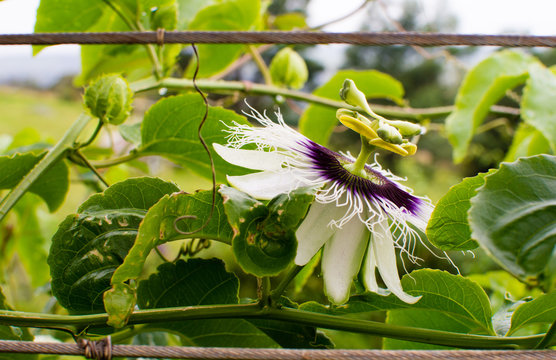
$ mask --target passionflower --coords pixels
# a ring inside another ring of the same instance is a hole
[[[321,265],[326,293],[332,303],[341,304],[347,301],[353,279],[361,270],[363,283],[367,290],[383,294],[389,293],[379,288],[376,277],[376,268],[388,289],[406,303],[415,303],[420,297],[411,296],[403,291],[397,269],[395,247],[399,248],[408,255],[410,260],[415,261],[412,250],[418,235],[409,224],[424,231],[433,207],[428,200],[412,195],[411,190],[399,183],[401,179],[382,169],[376,161],[367,165],[368,154],[354,158],[348,154],[338,153],[314,142],[286,125],[278,112],[276,124],[267,116],[252,109],[248,115],[260,123],[263,127],[255,127],[239,124],[230,127],[227,146],[213,144],[214,149],[225,160],[235,165],[258,171],[247,175],[227,177],[229,184],[257,199],[267,200],[300,187],[312,187],[315,192],[315,200],[296,232],[298,247],[295,261],[296,265],[304,265],[324,246]],[[244,149],[248,144],[253,149],[253,143],[257,148],[252,150]],[[395,229],[397,235],[395,240],[391,234]]]

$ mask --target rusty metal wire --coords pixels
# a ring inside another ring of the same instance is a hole
[[[183,347],[170,346],[118,345],[111,345],[111,357],[134,357],[187,359],[240,359],[245,360],[274,359],[278,360],[303,359],[311,360],[374,359],[418,360],[453,359],[483,360],[487,358],[491,360],[552,360],[556,358],[556,350],[485,350],[445,351],[417,351],[405,350],[399,351],[377,350],[314,350],[280,349],[221,348]],[[85,355],[85,350],[83,346],[77,344],[59,343],[41,343],[18,341],[0,341],[0,352],[11,353],[34,353],[68,355]],[[101,357],[90,357],[88,358],[105,359]]]
[[[328,44],[337,43],[374,46],[401,45],[429,47],[434,46],[492,46],[515,47],[556,47],[556,36],[510,35],[454,34],[434,33],[400,32],[363,32],[337,33],[298,31],[270,31],[263,32],[229,31],[165,31],[161,29],[157,31],[145,32],[116,32],[94,33],[45,33],[0,35],[0,45],[16,45],[95,44],[151,44],[178,43],[217,44],[242,43],[253,44],[259,43],[274,44]]]

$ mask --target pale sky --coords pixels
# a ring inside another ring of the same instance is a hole
[[[554,18],[556,2],[545,0],[480,0],[416,0],[419,10],[426,19],[435,19],[438,15],[449,14],[459,18],[457,32],[481,34],[516,33],[539,35],[556,35],[556,25]],[[31,46],[0,46],[0,84],[21,72],[31,78],[36,79],[47,74],[71,74],[79,71],[79,54],[78,47],[74,45],[52,46],[42,51],[36,58],[31,58]],[[0,34],[29,33],[33,31],[35,12],[40,0],[0,0]],[[318,25],[333,19],[358,7],[363,0],[313,0],[308,7],[309,16],[308,21],[309,25]],[[366,21],[366,12],[362,12],[350,20],[337,23],[325,29],[326,31],[339,32],[356,31],[362,22]],[[399,15],[403,0],[381,0],[386,7],[389,15],[395,18]],[[376,2],[369,5],[379,13],[384,11]]]

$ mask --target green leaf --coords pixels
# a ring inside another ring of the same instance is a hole
[[[556,164],[556,156],[539,155],[521,159],[513,163],[503,163],[499,170],[485,177],[485,183],[471,201],[469,219],[472,231],[472,237],[480,243],[500,265],[520,279],[527,282],[535,282],[537,277],[542,274],[548,264],[556,243]]]
[[[121,136],[128,142],[137,146],[140,146],[141,142],[141,123],[136,123],[134,124],[129,125],[127,124],[123,124],[118,127]]]
[[[246,194],[231,187],[221,186],[219,191],[223,198],[224,208],[230,224],[234,232],[234,236],[232,240],[232,247],[237,260],[244,271],[259,276],[270,276],[275,275],[287,268],[295,256],[297,245],[295,230],[305,215],[314,197],[308,189],[299,189],[288,194],[283,194],[276,197],[269,202],[268,207]]]
[[[541,132],[532,126],[522,122],[518,126],[513,138],[512,143],[504,159],[505,162],[512,162],[518,159],[518,158],[547,153],[551,151],[549,142]]]
[[[513,299],[522,299],[531,296],[538,296],[542,294],[541,290],[531,288],[516,278],[506,271],[502,270],[495,270],[476,274],[466,275],[467,278],[475,282],[488,292],[492,309],[497,309],[503,306],[508,298]]]
[[[523,304],[516,309],[511,320],[511,327],[508,335],[510,335],[519,329],[527,325],[534,323],[553,323],[556,318],[556,291],[551,292],[540,296],[534,300]]]
[[[83,215],[70,215],[62,222],[53,238],[48,261],[52,279],[52,292],[62,306],[73,312],[96,312],[104,310],[102,293],[110,288],[110,279],[114,271],[122,262],[134,242],[139,225],[146,211],[137,209],[118,209],[117,211],[105,210],[87,213]]]
[[[63,202],[69,186],[68,171],[67,165],[63,161],[59,161],[39,176],[35,182],[30,186],[29,191],[41,197],[46,203],[51,212],[57,209]],[[30,152],[26,153],[19,153],[9,156],[0,156],[0,169],[2,170],[0,176],[0,189],[10,189],[16,186],[35,165],[44,157],[45,153],[39,155]]]
[[[77,85],[82,85],[99,76],[108,73],[123,73],[129,82],[150,76],[153,72],[153,64],[146,50],[146,45],[122,45],[107,44],[103,45],[81,45],[81,75],[74,80]],[[172,18],[172,4],[169,9],[166,5],[168,0],[151,1],[147,0],[142,0],[143,3],[160,4],[162,8],[169,10],[161,17],[155,14],[152,18],[149,12],[145,12],[141,9],[137,9],[135,0],[132,4],[116,4],[134,23],[136,14],[143,14],[139,20],[144,28],[160,25],[173,27],[168,20],[176,22]],[[93,32],[119,32],[136,30],[129,27],[116,12],[108,7],[98,18],[95,24],[86,30]],[[182,47],[178,44],[166,44],[163,48],[161,57],[164,61],[161,65],[164,73],[175,64],[176,57]]]
[[[239,282],[234,274],[226,272],[223,261],[215,259],[190,259],[186,262],[181,260],[175,263],[166,263],[159,266],[157,273],[152,275],[146,280],[140,282],[137,291],[138,306],[144,309],[222,304],[237,304],[239,300],[238,296]],[[222,319],[220,320],[193,320],[185,322],[171,322],[149,325],[154,329],[167,329],[180,334],[183,345],[194,346],[251,347],[264,347],[275,348],[279,346],[263,332],[247,321],[242,319]]]
[[[427,237],[434,246],[444,251],[455,250],[468,250],[475,249],[479,245],[471,237],[471,230],[467,218],[468,211],[471,206],[470,200],[475,194],[477,188],[483,185],[484,181],[484,176],[488,173],[481,173],[474,177],[466,178],[460,183],[453,186],[448,191],[438,202],[432,214],[426,230]]]
[[[141,0],[139,3],[144,14],[142,20],[145,25],[145,27],[154,31],[160,28],[167,30],[175,30],[177,25],[178,17],[178,5],[176,0]]]
[[[177,0],[178,6],[178,22],[177,26],[178,30],[185,30],[189,28],[190,23],[201,9],[214,3],[214,0]]]
[[[134,289],[132,289],[128,284],[116,284],[115,286],[103,293],[103,300],[106,310],[109,315],[107,322],[107,325],[111,326],[117,329],[121,328],[127,324],[127,320],[133,311],[136,302]]]
[[[314,190],[308,187],[302,187],[289,192],[288,194],[281,194],[272,199],[267,206],[270,212],[270,216],[266,221],[267,226],[272,223],[276,223],[283,227],[295,230],[304,218],[309,208],[314,199]]]
[[[493,325],[495,332],[498,336],[506,336],[511,326],[511,319],[515,311],[518,307],[527,302],[523,300],[513,301],[510,299],[504,299],[504,302],[492,317]]]
[[[311,349],[322,349],[333,348],[333,345],[330,339],[313,327],[304,326],[294,323],[276,320],[258,319],[252,319],[250,322],[272,339],[278,343],[281,347],[288,348]]]
[[[455,109],[446,120],[446,130],[450,141],[454,148],[453,155],[455,162],[461,162],[466,154],[467,148],[477,127],[481,124],[488,113],[491,106],[501,99],[507,91],[522,83],[527,79],[529,68],[539,62],[534,57],[520,52],[505,50],[494,54],[477,65],[468,72],[458,92],[455,103]]]
[[[297,12],[293,12],[291,13],[281,14],[275,17],[273,22],[273,26],[277,29],[281,31],[289,31],[297,29],[303,29],[307,27],[305,16],[301,13]]]
[[[260,18],[261,4],[261,0],[225,0],[203,8],[199,11],[189,25],[189,30],[206,31],[241,31],[252,30],[254,26]],[[244,45],[229,44],[205,45],[202,44],[198,46],[200,68],[198,75],[200,77],[207,77],[223,70],[239,57],[245,47]],[[188,74],[192,75],[196,64],[191,65],[188,70]]]
[[[41,231],[39,220],[37,213],[37,207],[39,200],[33,197],[25,196],[15,205],[14,210],[18,217],[17,226],[15,230],[17,240],[16,249],[20,260],[31,278],[31,285],[35,288],[46,284],[49,280],[49,274],[45,270],[47,267],[47,261],[46,240]]]
[[[106,7],[105,2],[101,0],[80,1],[68,0],[41,0],[37,12],[34,33],[51,32],[77,32],[86,31],[98,21]],[[33,56],[42,50],[45,46],[35,46],[33,49]]]
[[[335,313],[352,313],[385,310],[410,309],[416,312],[425,311],[439,312],[446,316],[450,317],[452,322],[462,324],[469,330],[485,333],[493,334],[491,319],[492,314],[488,297],[482,288],[477,284],[470,280],[458,275],[453,275],[443,271],[428,269],[420,269],[404,276],[401,281],[404,291],[413,296],[423,296],[416,304],[408,304],[400,300],[395,295],[382,296],[375,293],[367,293],[351,297],[347,304],[336,308]]]
[[[78,214],[70,215],[59,225],[59,229],[53,237],[48,261],[52,279],[52,291],[62,306],[73,312],[89,312],[100,311],[104,309],[102,297],[103,292],[110,288],[110,280],[114,271],[123,261],[136,238],[139,225],[148,210],[161,196],[177,191],[177,186],[155,178],[139,178],[128,180],[115,184],[100,194],[94,194],[78,208]]]
[[[27,328],[23,328],[12,326],[0,326],[0,339],[4,340],[25,341],[33,341],[34,338]],[[37,359],[37,356],[33,354],[22,354],[0,353],[0,360],[32,360]],[[3,293],[0,288],[0,310],[13,310],[7,303],[5,297]]]
[[[216,194],[215,208],[210,222],[199,231],[187,235],[182,232],[191,232],[202,227],[211,212],[212,191],[203,191],[195,194],[176,193],[162,197],[158,203],[150,208],[139,228],[136,241],[122,265],[116,271],[112,279],[112,284],[123,283],[131,279],[136,279],[140,275],[147,256],[154,247],[163,243],[180,239],[196,237],[216,240],[230,244],[233,234],[225,215],[220,194]],[[193,215],[197,218],[188,218]]]
[[[293,280],[294,288],[294,294],[299,294],[303,289],[305,285],[309,280],[320,262],[322,254],[322,251],[319,250],[303,268],[297,275]]]
[[[144,46],[140,45],[117,45],[109,44],[101,45],[85,45],[81,46],[81,74],[75,80],[76,85],[83,85],[87,83],[91,80],[106,73],[113,73],[122,72],[129,81],[148,76],[152,73],[151,65]],[[99,18],[96,24],[88,30],[95,32],[107,32],[105,31],[117,32],[130,31],[129,26],[112,10],[108,8]]]
[[[556,75],[550,70],[539,64],[530,68],[530,77],[523,91],[523,96],[521,104],[521,114],[525,122],[535,127],[549,142],[553,151],[556,151],[556,111],[552,105],[556,96]]]
[[[421,328],[460,333],[470,333],[469,327],[456,321],[449,315],[429,310],[421,310],[407,309],[405,310],[392,310],[388,312],[386,323],[388,324]],[[419,350],[444,350],[455,349],[451,347],[429,344],[394,339],[384,338],[383,343],[383,349],[388,350],[406,350],[410,349]]]
[[[141,131],[142,135],[142,144],[138,151],[143,155],[159,155],[164,156],[175,162],[193,170],[203,176],[210,178],[211,174],[211,168],[207,153],[198,139],[197,130],[205,111],[205,106],[200,94],[186,94],[177,96],[165,98],[155,104],[148,110],[142,123]],[[247,125],[245,118],[232,111],[217,107],[210,107],[207,119],[202,131],[203,138],[208,145],[213,157],[216,173],[217,182],[226,182],[226,175],[239,175],[247,173],[245,169],[232,165],[220,158],[212,148],[211,143],[226,144],[227,126],[232,126],[236,123]]]
[[[350,70],[342,70],[338,72],[322,86],[315,90],[312,94],[335,100],[340,100],[339,92],[346,78],[352,79],[356,83],[358,88],[369,98],[386,98],[401,104],[404,93],[404,89],[401,83],[389,75],[373,70],[362,71]],[[307,107],[300,119],[299,126],[300,132],[307,136],[312,140],[323,145],[327,144],[328,140],[331,135],[334,128],[338,123],[336,116],[336,109],[327,106],[312,104]]]
[[[146,177],[140,178],[133,178],[114,184],[102,193],[95,194],[90,197],[79,207],[78,213],[84,213],[114,209],[135,209],[148,210],[161,199],[164,195],[173,193],[180,190],[175,184],[156,178]]]

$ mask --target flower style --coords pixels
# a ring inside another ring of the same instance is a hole
[[[267,200],[300,187],[314,187],[315,199],[302,223],[296,232],[298,247],[295,261],[296,265],[304,265],[324,246],[322,265],[325,291],[332,303],[341,304],[348,300],[352,280],[362,267],[363,283],[369,291],[384,293],[378,286],[375,274],[377,268],[388,289],[404,302],[415,303],[421,297],[413,297],[403,291],[397,269],[395,247],[402,249],[413,262],[412,249],[418,237],[414,229],[409,226],[408,221],[423,231],[432,211],[432,206],[428,200],[412,195],[409,189],[398,183],[399,178],[381,168],[376,162],[370,165],[364,163],[358,172],[354,166],[359,161],[348,154],[336,153],[312,141],[285,124],[278,112],[278,124],[253,109],[250,116],[257,120],[263,127],[254,127],[237,124],[229,129],[228,146],[212,144],[216,151],[223,159],[235,165],[261,171],[241,176],[228,176],[228,183],[258,199]],[[401,234],[396,241],[391,234],[395,228]],[[243,146],[256,144],[257,150],[245,150]]]

